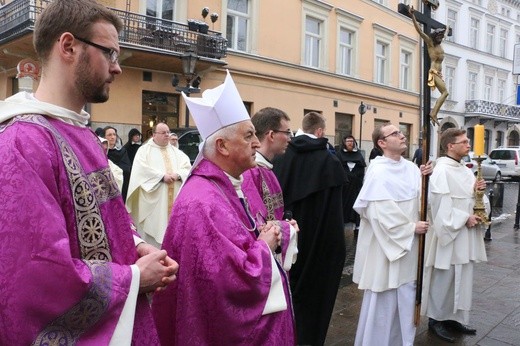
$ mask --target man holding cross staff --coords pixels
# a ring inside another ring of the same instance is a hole
[[[428,222],[419,220],[419,212],[421,188],[421,173],[426,176],[432,172],[431,162],[419,168],[412,162],[402,157],[402,153],[407,149],[406,136],[394,125],[387,123],[376,128],[372,135],[374,145],[384,153],[372,160],[366,173],[363,186],[354,205],[354,209],[359,213],[361,220],[354,265],[353,281],[358,283],[358,288],[365,290],[356,335],[355,345],[413,345],[416,330],[414,323],[414,302],[416,290],[416,277],[419,237],[428,231]]]
[[[424,156],[420,171],[414,164],[402,158],[402,154],[407,147],[406,138],[395,125],[386,124],[376,129],[372,137],[374,146],[382,150],[383,156],[373,160],[366,174],[365,183],[353,208],[361,215],[361,223],[355,261],[353,280],[365,291],[356,336],[355,345],[413,345],[415,334],[415,327],[418,323],[421,301],[424,249],[424,235],[428,229],[426,218],[428,186],[428,176],[432,171],[431,164],[426,162],[428,158],[430,141],[430,100],[429,85],[425,83],[424,91],[423,146]],[[400,3],[399,12],[413,19],[415,27],[426,42],[425,50],[425,76],[432,74],[432,80],[443,94],[434,108],[432,122],[437,125],[436,114],[447,96],[446,89],[440,74],[444,53],[440,43],[444,37],[445,26],[430,19],[431,4],[426,5],[426,15],[416,13],[420,18],[416,19],[414,9]],[[435,40],[420,30],[417,21],[425,24],[425,31],[429,32],[431,26],[442,29],[442,37],[435,36]],[[415,315],[413,304],[415,295]]]

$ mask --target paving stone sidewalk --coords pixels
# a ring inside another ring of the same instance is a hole
[[[493,208],[492,222],[490,232],[491,240],[486,242],[486,249],[489,262],[476,264],[474,275],[473,305],[470,317],[470,325],[478,330],[475,336],[460,336],[456,344],[448,344],[437,338],[428,331],[427,324],[427,318],[422,318],[417,330],[415,345],[468,345],[493,346],[520,345],[520,231],[514,228],[518,194],[518,182],[505,181],[502,185],[504,189],[501,206]],[[352,230],[346,227],[345,234],[347,242],[347,258],[340,287],[337,298],[325,345],[329,346],[346,345],[353,345],[363,294],[352,281],[352,268],[355,251],[355,241]],[[497,194],[501,189],[501,184],[490,184],[487,189],[494,188]]]

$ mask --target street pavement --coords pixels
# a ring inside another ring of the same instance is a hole
[[[502,206],[497,206],[497,200],[501,199],[494,197],[490,233],[491,240],[486,241],[486,248],[488,259],[487,263],[479,263],[475,265],[474,279],[473,302],[470,318],[470,326],[477,329],[477,335],[460,335],[455,344],[450,344],[442,341],[428,331],[427,318],[422,316],[416,334],[415,345],[468,345],[493,346],[520,345],[520,231],[514,228],[518,196],[518,182],[512,182],[505,180],[502,185],[504,189]],[[347,226],[344,231],[347,242],[347,258],[343,274],[325,344],[329,346],[354,345],[355,336],[363,294],[352,281],[352,273],[355,251],[355,241],[352,230]],[[495,184],[489,183],[487,189],[493,188],[496,195],[500,190],[501,183]]]

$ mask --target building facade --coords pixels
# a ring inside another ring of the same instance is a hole
[[[443,73],[449,94],[438,116],[443,119],[438,130],[454,127],[467,129],[469,138],[473,140],[473,126],[482,123],[485,127],[485,152],[489,153],[492,149],[502,146],[520,146],[519,134],[520,109],[517,105],[517,94],[518,76],[512,74],[515,45],[520,44],[520,0],[447,0],[434,14],[434,18],[450,25],[453,34],[443,44],[446,55],[444,60]],[[432,134],[432,140],[438,148],[438,132]],[[432,96],[433,103],[439,95],[436,91]]]
[[[92,127],[115,126],[124,142],[130,128],[136,127],[149,137],[151,125],[163,120],[172,128],[195,125],[187,112],[179,91],[188,91],[193,97],[205,89],[215,87],[223,81],[226,68],[230,70],[250,114],[268,106],[280,108],[289,113],[294,131],[299,127],[304,114],[311,110],[321,112],[327,119],[326,135],[337,146],[343,135],[352,134],[361,142],[362,150],[367,153],[372,149],[371,134],[376,125],[389,121],[398,125],[411,143],[405,156],[410,157],[419,142],[420,133],[421,79],[421,41],[409,18],[397,12],[398,3],[403,2],[419,8],[419,1],[375,0],[285,0],[106,0],[100,2],[115,10],[125,24],[120,36],[122,74],[112,83],[110,100],[103,104],[92,104],[87,107],[92,116]],[[32,33],[35,18],[49,0],[5,0],[6,4],[0,8],[0,98],[8,97],[19,90],[35,88],[37,82],[17,77],[17,66],[22,59],[37,60],[32,48]],[[452,100],[458,96],[452,92],[452,99],[446,101],[442,116],[443,125],[465,126],[473,124],[465,118],[466,102]],[[506,62],[512,56],[509,50],[495,74],[497,94],[499,77],[507,74],[506,85],[512,89],[512,78]],[[443,23],[446,9],[457,5],[460,9],[470,7],[463,2],[443,2],[434,16]],[[196,61],[194,73],[185,78],[183,63],[194,57]],[[465,53],[454,53],[449,52],[446,63],[461,62]],[[461,68],[456,68],[457,80],[465,78]],[[456,41],[446,43],[447,48],[463,46]],[[210,10],[205,18],[200,13],[205,6]],[[366,106],[364,115],[360,114],[361,101]],[[473,61],[482,63],[482,59],[475,57]],[[505,90],[503,95],[509,95],[511,90]],[[511,29],[516,26],[511,19]],[[483,71],[479,78],[485,80]]]

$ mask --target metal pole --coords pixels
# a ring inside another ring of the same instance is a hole
[[[360,114],[360,128],[359,145],[359,149],[361,153],[362,139],[362,114]]]
[[[186,103],[185,110],[185,127],[188,128],[189,126],[189,109],[186,102],[184,103]],[[190,95],[189,91],[185,93],[188,98]],[[188,87],[187,89],[189,89]]]
[[[490,241],[492,240],[491,235],[491,223],[492,217],[493,201],[494,193],[493,189],[490,189],[489,192],[489,196],[490,210],[488,220],[489,220],[489,224],[487,230],[486,229],[484,240],[486,241]]]
[[[361,152],[362,138],[362,117],[366,112],[366,104],[365,106],[362,100],[358,108],[358,112],[360,115],[360,129],[359,144],[359,148],[358,148]]]
[[[518,193],[516,209],[516,215],[515,220],[514,229],[519,229],[520,213],[520,182],[517,184],[518,188]]]

